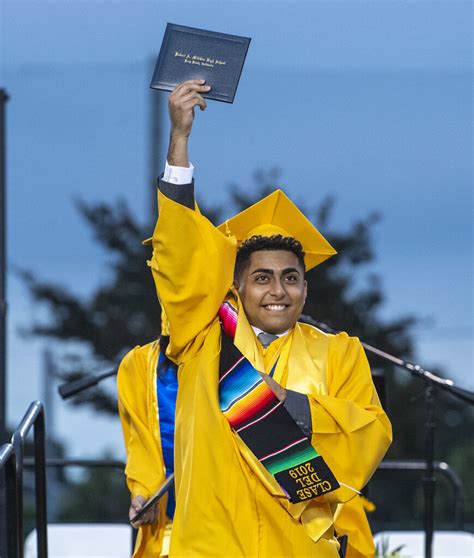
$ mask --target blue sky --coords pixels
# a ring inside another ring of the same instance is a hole
[[[151,69],[167,21],[250,36],[252,41],[234,106],[212,102],[204,115],[198,114],[191,146],[200,199],[224,201],[230,181],[250,185],[254,169],[278,166],[282,169],[281,185],[294,200],[317,205],[328,193],[338,198],[333,223],[340,227],[376,209],[384,217],[376,229],[377,260],[370,269],[381,275],[387,296],[382,315],[391,318],[410,312],[426,319],[416,332],[418,362],[428,368],[440,365],[444,374],[473,390],[472,113],[471,3],[455,1],[299,2],[201,2],[41,1],[0,3],[0,85],[8,90],[8,251],[10,264],[26,266],[43,278],[54,279],[85,295],[107,276],[105,261],[73,207],[78,196],[90,201],[125,197],[144,219],[150,210],[149,96],[163,94],[148,91]],[[17,330],[41,311],[33,307],[19,281],[9,273],[9,420],[17,422],[30,400],[40,397],[41,342],[23,340]],[[89,414],[58,401],[58,432],[69,437],[69,454],[80,455],[107,447],[119,452],[121,438],[115,421],[94,421],[94,432],[99,431],[91,449],[86,449]],[[163,164],[162,152],[156,154],[158,168]]]

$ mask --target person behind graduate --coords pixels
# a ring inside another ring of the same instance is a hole
[[[169,341],[166,316],[162,314],[162,331],[159,339],[145,345],[133,348],[123,359],[119,367],[117,383],[118,391],[118,405],[127,457],[125,471],[127,483],[131,496],[129,515],[131,521],[144,504],[163,483],[166,477],[173,473],[174,419],[177,389],[177,366],[165,357],[166,346]],[[140,519],[132,524],[139,531],[135,543],[133,556],[137,558],[167,556],[170,525],[174,512],[174,493],[170,491]]]
[[[391,428],[373,386],[369,366],[360,342],[344,333],[331,336],[298,321],[307,295],[305,272],[335,254],[334,250],[280,189],[217,228],[202,215],[194,199],[194,168],[188,159],[188,144],[193,124],[195,106],[207,108],[202,94],[210,89],[201,81],[194,80],[180,84],[170,96],[171,137],[165,172],[159,183],[157,225],[154,233],[151,266],[159,298],[170,322],[170,342],[165,354],[178,366],[178,393],[176,403],[174,454],[176,502],[170,545],[170,557],[266,556],[336,558],[340,549],[333,526],[342,503],[354,500],[371,476],[391,443]]]

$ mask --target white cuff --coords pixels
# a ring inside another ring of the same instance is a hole
[[[193,179],[194,170],[194,166],[190,163],[190,167],[184,167],[172,166],[168,164],[168,161],[166,161],[163,179],[165,182],[174,183],[172,184],[182,185],[191,183]]]

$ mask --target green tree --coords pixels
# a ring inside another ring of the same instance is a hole
[[[140,224],[124,202],[120,201],[113,205],[102,203],[91,205],[81,202],[76,206],[97,240],[108,256],[109,280],[106,284],[99,286],[91,296],[82,298],[66,287],[38,279],[30,272],[22,271],[23,277],[34,300],[48,308],[48,317],[46,321],[36,322],[27,329],[30,335],[74,343],[75,348],[65,351],[59,364],[60,377],[66,381],[73,380],[117,364],[126,351],[136,345],[151,341],[160,334],[160,312],[151,275],[145,262],[150,255],[149,248],[142,245],[142,240],[150,234],[150,228]],[[99,386],[79,394],[71,400],[74,405],[88,404],[97,410],[111,414],[117,414],[116,400]]]

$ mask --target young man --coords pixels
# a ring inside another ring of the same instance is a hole
[[[162,335],[160,339],[146,345],[133,348],[123,359],[119,369],[118,382],[119,409],[127,455],[126,476],[131,497],[129,514],[131,521],[144,503],[174,470],[174,421],[177,387],[176,366],[163,356],[169,339]],[[174,512],[174,497],[169,495],[162,498],[158,504],[133,525],[139,530],[133,554],[134,558],[155,558],[168,556],[172,517]],[[335,525],[338,535],[349,535],[345,558],[373,558],[375,550],[362,498],[356,497],[338,507]]]
[[[391,428],[372,384],[368,363],[359,341],[344,334],[331,336],[298,321],[306,296],[305,272],[336,252],[281,191],[277,191],[216,229],[199,211],[194,201],[192,171],[188,156],[188,139],[191,133],[195,107],[207,108],[202,94],[209,89],[203,82],[195,80],[181,84],[170,96],[171,137],[165,174],[159,185],[159,217],[153,238],[154,251],[151,265],[159,297],[170,322],[170,343],[166,354],[179,366],[174,453],[176,505],[169,557],[299,557],[337,558],[339,546],[334,534],[334,519],[338,505],[353,498],[369,479],[391,442]]]

